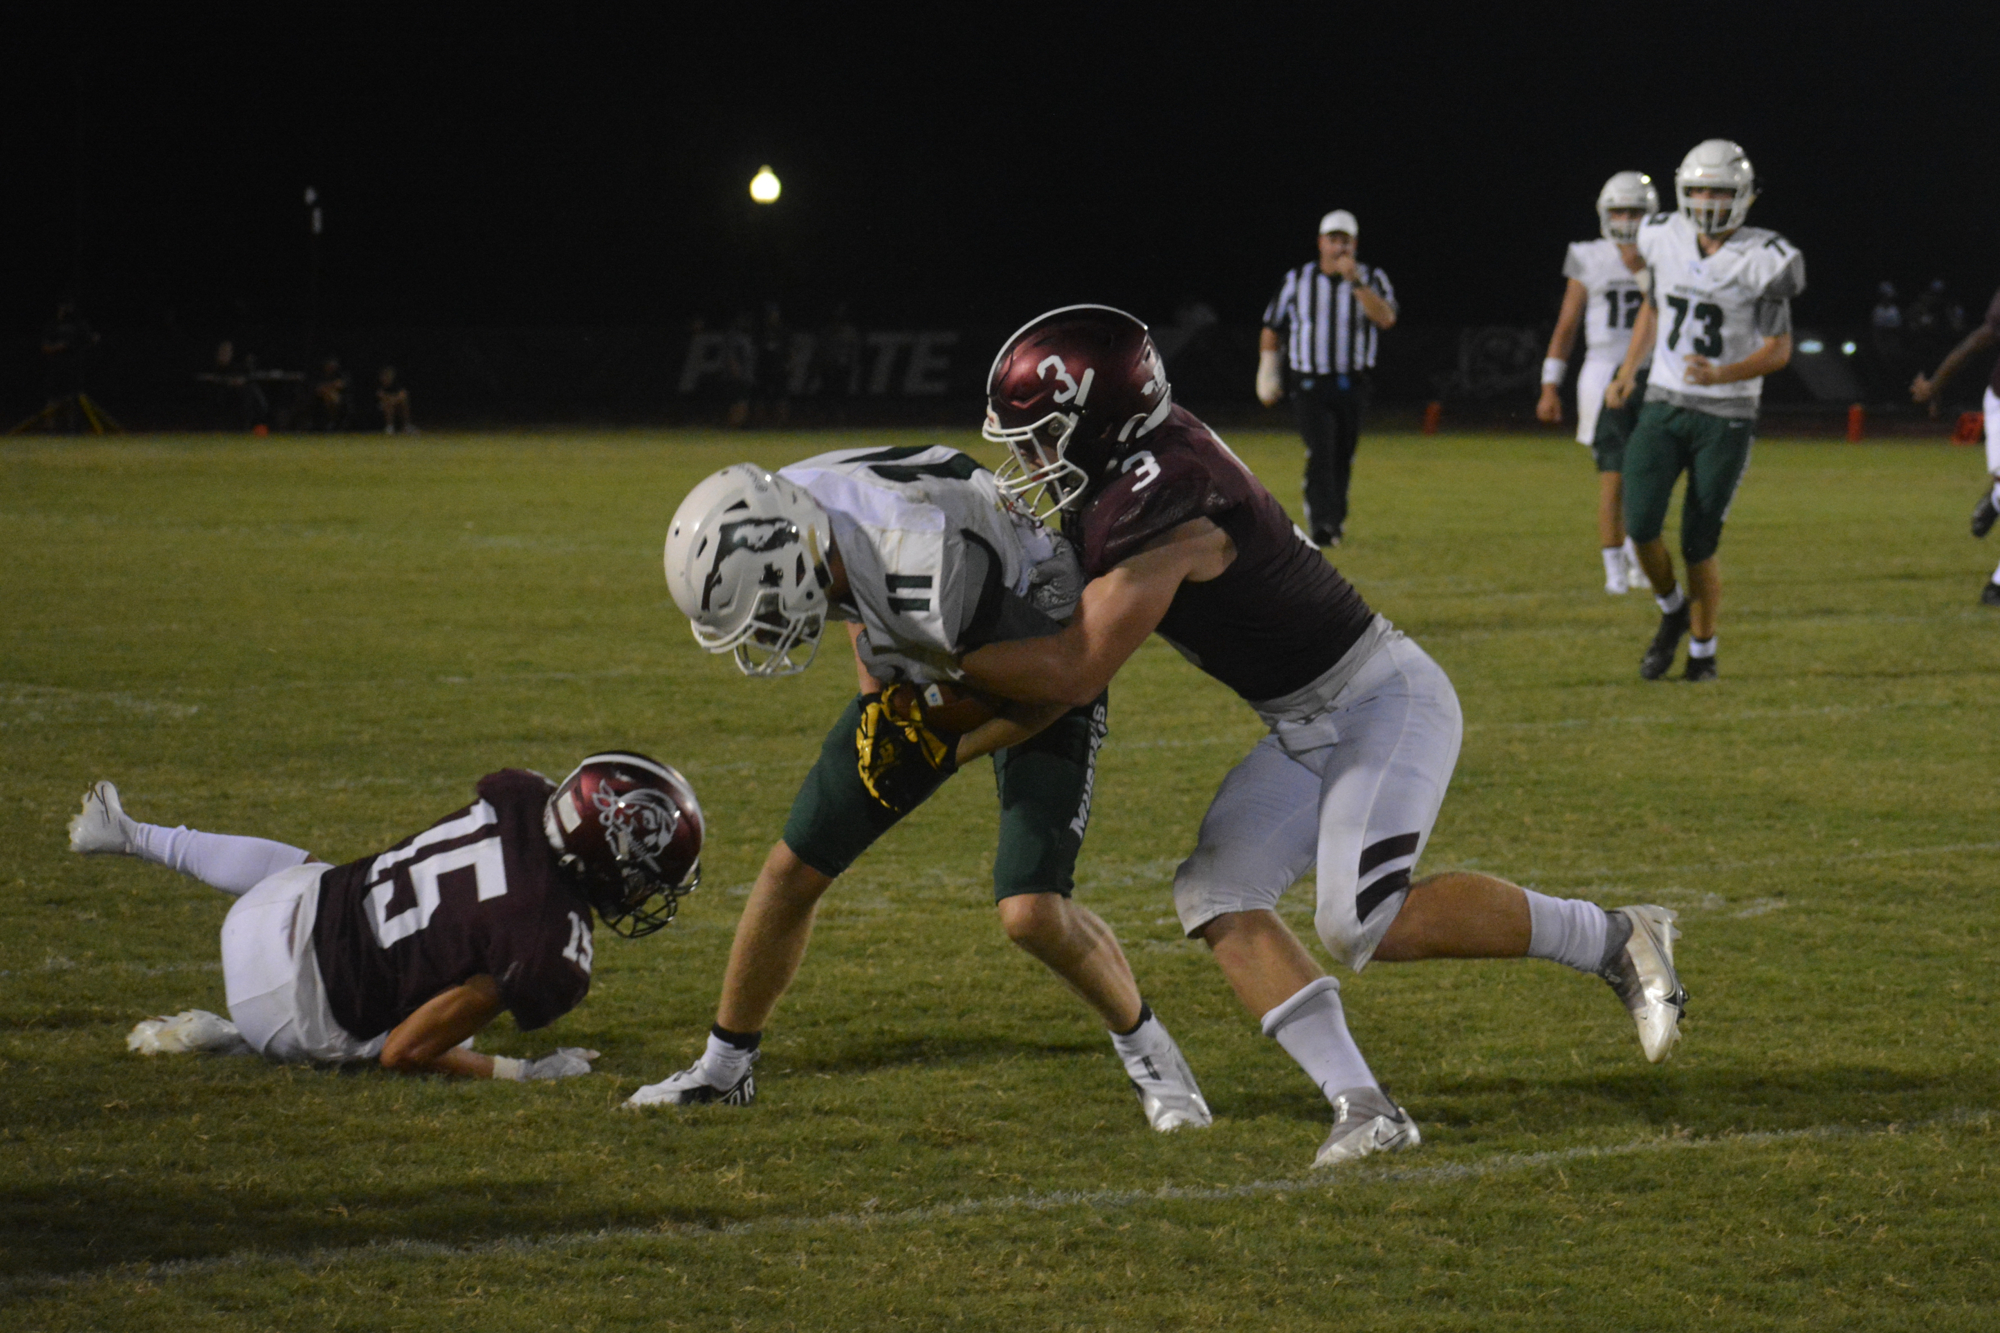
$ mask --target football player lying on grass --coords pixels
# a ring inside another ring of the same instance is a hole
[[[140,823],[126,815],[111,782],[96,782],[68,827],[73,852],[123,855],[168,866],[235,897],[220,934],[229,1023],[199,1011],[139,1026],[130,1044],[145,1051],[246,1048],[273,1061],[335,1063],[376,1060],[392,1071],[524,1080],[587,1074],[596,1051],[568,1047],[528,1061],[469,1050],[470,1039],[506,1010],[523,1031],[543,1027],[579,1004],[590,987],[594,917],[630,939],[661,929],[698,881],[704,823],[694,792],[676,770],[636,753],[607,752],[589,756],[560,785],[526,770],[502,770],[479,780],[476,801],[377,855],[334,867],[282,842]]]
[[[748,463],[722,470],[693,489],[672,520],[664,555],[669,588],[704,649],[730,653],[747,676],[780,676],[805,669],[828,619],[849,621],[860,689],[828,734],[740,917],[707,1050],[692,1067],[635,1093],[627,1105],[751,1102],[760,1032],[802,963],[819,897],[868,847],[972,758],[992,755],[1001,809],[993,888],[1002,925],[1011,940],[1066,982],[1102,1019],[1151,1126],[1161,1132],[1211,1123],[1208,1109],[1175,1041],[1144,1001],[1113,931],[1071,898],[1074,868],[1090,815],[1095,760],[1107,730],[1106,698],[1030,708],[962,696],[953,686],[955,654],[998,640],[1055,632],[1073,608],[1081,579],[1070,547],[1006,499],[987,470],[966,454],[941,447],[834,451],[771,473]]]

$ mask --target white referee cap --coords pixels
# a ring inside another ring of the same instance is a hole
[[[1344,209],[1337,209],[1324,215],[1320,222],[1319,233],[1342,232],[1358,238],[1358,223],[1353,213]]]

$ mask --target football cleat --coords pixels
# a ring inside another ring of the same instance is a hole
[[[622,1104],[626,1110],[662,1105],[692,1105],[715,1104],[746,1106],[754,1102],[756,1091],[752,1068],[758,1056],[754,1051],[740,1078],[727,1086],[710,1081],[705,1061],[701,1061],[661,1082],[641,1087]]]
[[[1991,606],[2000,606],[2000,582],[1990,581],[1982,588],[1979,600],[1982,605]]]
[[[1997,518],[2000,518],[2000,506],[1997,506],[1990,487],[1981,497],[1971,516],[1970,529],[1972,538],[1984,538],[1993,527]]]
[[[1655,905],[1637,905],[1614,909],[1629,921],[1632,930],[1622,950],[1602,974],[1636,1021],[1643,1052],[1651,1063],[1666,1060],[1679,1038],[1678,1024],[1685,1011],[1687,994],[1679,982],[1673,959],[1673,944],[1679,935],[1675,912]]]
[[[1716,656],[1711,656],[1700,658],[1690,656],[1687,660],[1683,680],[1696,683],[1716,680],[1718,673]]]
[[[1375,1153],[1400,1151],[1418,1147],[1422,1137],[1413,1119],[1380,1088],[1364,1086],[1346,1090],[1334,1097],[1335,1123],[1312,1162],[1312,1169],[1331,1167]]]
[[[1657,680],[1664,676],[1673,663],[1681,638],[1687,633],[1690,622],[1690,607],[1684,603],[1679,610],[1662,614],[1655,637],[1642,657],[1639,673],[1643,680]]]
[[[68,823],[70,848],[74,852],[85,855],[128,854],[130,850],[129,831],[133,822],[124,814],[116,786],[108,781],[98,781],[82,798],[81,810]]]
[[[1604,590],[1607,595],[1625,595],[1631,586],[1628,580],[1628,572],[1621,563],[1607,572]]]
[[[1186,1127],[1204,1128],[1212,1125],[1212,1116],[1192,1073],[1177,1045],[1169,1043],[1167,1047],[1125,1062],[1126,1071],[1151,1127],[1157,1132],[1167,1133]]]

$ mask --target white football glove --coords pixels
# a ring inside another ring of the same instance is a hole
[[[1262,350],[1260,354],[1255,384],[1258,399],[1264,406],[1274,406],[1284,397],[1280,364],[1280,353],[1276,350]]]
[[[494,1056],[494,1078],[522,1081],[550,1080],[583,1075],[591,1073],[591,1062],[601,1056],[598,1051],[577,1047],[563,1047],[546,1056],[529,1060],[518,1060]]]

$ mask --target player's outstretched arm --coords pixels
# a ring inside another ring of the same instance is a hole
[[[1182,582],[1216,578],[1235,557],[1235,547],[1224,532],[1209,520],[1196,518],[1086,585],[1073,621],[1059,634],[990,644],[960,659],[968,679],[991,693],[1023,702],[1079,706],[1095,700],[1122,666],[1159,624]]]
[[[433,997],[390,1032],[383,1045],[379,1063],[388,1070],[405,1073],[440,1073],[479,1078],[494,1078],[494,1058],[458,1047],[461,1043],[488,1025],[505,1008],[496,981],[489,975],[478,975]]]
[[[1911,388],[1912,399],[1919,404],[1931,402],[1933,396],[1949,382],[1966,361],[1982,352],[1994,342],[1994,334],[1991,325],[1981,324],[1970,332],[1947,355],[1933,376],[1927,377],[1920,373],[1914,379]]]

